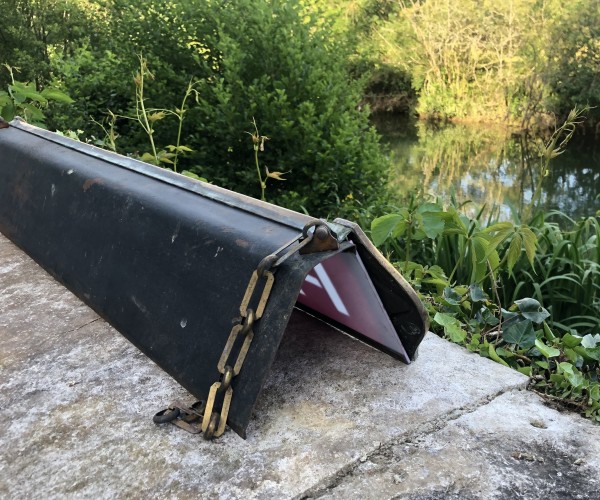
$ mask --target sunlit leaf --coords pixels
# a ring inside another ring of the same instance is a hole
[[[536,236],[530,228],[523,226],[520,230],[523,240],[527,257],[531,265],[533,266],[535,256],[537,240]]]
[[[184,170],[180,173],[183,175],[190,178],[204,182],[207,182],[207,179],[196,174],[192,172],[187,170]]]
[[[581,345],[585,348],[595,348],[599,343],[600,345],[600,334],[593,335],[589,334],[588,334],[583,337],[581,341]]]
[[[404,221],[405,219],[401,214],[388,214],[373,220],[371,224],[371,237],[375,246],[380,246],[387,240],[398,224]]]
[[[452,341],[456,343],[462,343],[466,338],[467,333],[462,329],[460,321],[452,316],[447,314],[437,312],[433,319],[438,325],[442,326],[447,337]]]
[[[490,358],[499,363],[503,365],[508,367],[509,366],[507,362],[500,357],[497,353],[493,345],[494,344],[489,344],[489,350],[488,350]]]
[[[565,377],[573,387],[578,387],[582,386],[584,382],[584,378],[580,372],[568,362],[562,362],[558,365],[563,372]]]
[[[570,348],[576,347],[582,343],[582,337],[572,335],[569,333],[567,333],[561,338],[561,342],[566,346]]]
[[[158,111],[148,115],[148,120],[152,123],[163,119],[166,117],[166,113],[163,111]]]
[[[269,171],[268,168],[265,168],[267,177],[270,178],[272,178],[280,181],[284,181],[287,180],[281,176],[285,174],[286,173],[276,171],[274,172]]]
[[[535,346],[540,352],[544,357],[549,358],[556,357],[560,355],[560,350],[550,346],[548,346],[539,339],[535,339]]]
[[[520,257],[522,249],[522,239],[519,234],[515,234],[510,244],[509,249],[507,255],[507,263],[508,269],[511,274],[515,264],[516,264]]]
[[[71,97],[64,93],[56,89],[44,89],[41,93],[42,96],[48,100],[69,104],[75,102]]]
[[[433,239],[442,234],[445,227],[445,223],[444,219],[437,214],[432,212],[426,212],[422,214],[422,228],[427,237]]]

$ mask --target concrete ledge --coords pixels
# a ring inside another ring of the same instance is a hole
[[[518,373],[468,352],[431,334],[423,341],[418,361],[408,367],[302,314],[293,315],[269,380],[260,399],[245,442],[231,431],[212,443],[171,426],[154,426],[150,417],[173,400],[194,401],[180,386],[7,240],[0,235],[0,496],[103,498],[126,497],[162,498],[166,497],[277,498],[316,496],[384,498],[421,492],[436,493],[452,484],[486,481],[485,470],[472,476],[451,464],[457,459],[474,467],[497,446],[494,434],[510,435],[515,451],[539,429],[524,423],[522,437],[508,423],[530,418],[529,412],[545,412],[543,418],[564,419],[597,433],[598,427],[571,414],[564,416],[542,406],[533,394],[521,392],[528,379]],[[586,454],[589,467],[600,469],[598,448],[590,447]],[[478,498],[487,498],[495,483],[487,488],[461,488]],[[466,447],[476,442],[479,452],[462,458],[452,452]],[[380,471],[371,475],[371,462],[381,455],[387,457]],[[410,443],[420,438],[417,453],[407,454],[399,443]],[[415,457],[421,457],[432,474],[423,478]],[[458,439],[467,432],[473,442]]]

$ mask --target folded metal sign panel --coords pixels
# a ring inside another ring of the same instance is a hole
[[[220,393],[230,384],[232,394],[226,423],[243,437],[254,405],[267,376],[292,310],[296,305],[408,364],[427,330],[426,315],[413,290],[384,259],[355,224],[339,219],[326,225],[321,221],[84,144],[13,120],[10,127],[0,130],[0,230],[97,312],[195,396],[204,400],[215,386]],[[224,375],[223,351],[230,339],[232,355],[248,349],[235,374]],[[252,276],[259,280],[274,275],[271,292],[258,292],[243,303]],[[236,333],[252,331],[253,339],[241,345]],[[246,313],[252,307],[257,320],[253,324]],[[213,409],[220,412],[220,402]]]

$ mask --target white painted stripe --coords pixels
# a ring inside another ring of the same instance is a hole
[[[323,288],[320,281],[315,277],[309,274],[306,278],[305,281],[306,282],[316,286],[320,288]],[[322,267],[320,263],[317,267],[321,266]]]
[[[348,312],[332,282],[324,268],[320,263],[314,269],[314,270],[333,303],[336,309],[342,314],[346,316],[350,316],[349,312]]]

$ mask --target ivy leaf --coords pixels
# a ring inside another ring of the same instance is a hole
[[[593,349],[587,348],[585,350],[585,354],[590,358],[596,361],[600,361],[600,347],[596,347],[598,348],[591,348]]]
[[[518,367],[517,370],[518,371],[523,374],[529,377],[531,376],[532,372],[532,367],[530,366],[526,366],[522,367]]]
[[[581,373],[568,362],[562,362],[558,365],[563,372],[565,377],[573,387],[578,387],[582,386],[584,382],[584,378]]]
[[[460,305],[460,302],[462,298],[460,294],[457,293],[454,289],[450,287],[446,287],[443,292],[443,297],[448,304],[453,305]]]
[[[469,287],[469,292],[471,300],[475,303],[478,302],[485,302],[486,300],[486,296],[481,287],[479,284],[471,284]]]
[[[459,320],[448,314],[437,312],[433,319],[436,323],[444,328],[444,332],[450,339],[452,341],[456,343],[460,343],[464,342],[467,334],[461,327],[461,324]]]
[[[561,341],[566,347],[571,348],[575,347],[581,344],[582,342],[582,337],[572,335],[569,333],[567,333],[562,337]]]
[[[537,324],[542,322],[550,316],[550,313],[544,308],[541,305],[537,300],[530,298],[525,298],[514,301],[518,308],[522,316],[532,321]]]
[[[547,358],[556,357],[560,355],[560,351],[557,349],[550,346],[548,346],[538,339],[536,339],[535,342],[535,347],[540,351],[543,356]]]
[[[481,322],[487,325],[494,326],[498,325],[499,321],[493,313],[486,307],[482,307],[478,312],[476,318]]]
[[[557,338],[556,337],[546,322],[544,320],[543,325],[543,329],[544,335],[548,341],[553,341]]]
[[[600,334],[593,335],[589,334],[588,334],[583,337],[581,341],[581,345],[585,348],[592,349],[596,347],[597,344],[600,344]]]
[[[529,349],[535,345],[536,341],[536,336],[534,331],[532,321],[520,321],[522,322],[514,323],[504,330],[502,331],[502,339],[508,343],[517,345],[520,349]]]
[[[488,350],[490,358],[499,363],[504,365],[508,367],[509,366],[507,362],[500,357],[497,353],[493,345],[494,344],[488,344],[488,346],[489,350]]]

